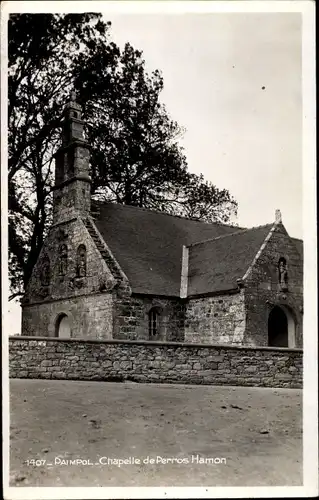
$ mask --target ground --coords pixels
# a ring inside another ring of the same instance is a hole
[[[302,391],[295,389],[281,389],[182,385],[33,380],[12,379],[11,383],[10,402],[11,419],[10,468],[11,486],[268,486],[302,486]],[[141,464],[106,465],[106,458],[140,460]],[[65,465],[61,460],[80,459],[90,461],[93,465]],[[184,463],[163,463],[169,458],[184,459]],[[25,460],[42,460],[42,465],[27,465]],[[206,463],[195,463],[200,459],[211,459]],[[159,463],[147,463],[151,457]],[[224,457],[227,463],[218,463]]]

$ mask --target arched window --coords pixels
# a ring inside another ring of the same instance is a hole
[[[47,254],[46,254],[43,259],[42,265],[41,268],[41,276],[40,278],[42,286],[49,286],[50,284],[50,260]]]
[[[71,336],[71,323],[69,317],[65,314],[63,313],[58,316],[56,323],[55,330],[55,335],[56,337],[65,338],[70,338]]]
[[[149,312],[148,316],[149,322],[149,338],[152,339],[156,338],[159,335],[160,331],[160,327],[159,323],[160,319],[160,314],[158,309],[156,308],[152,308]]]
[[[87,254],[85,245],[82,244],[78,246],[77,252],[76,273],[77,277],[84,277],[86,276],[87,268],[86,270],[87,264]]]
[[[281,256],[278,262],[278,279],[280,287],[283,291],[289,290],[288,289],[288,278],[287,263],[285,258]]]
[[[62,244],[59,248],[59,275],[61,276],[65,276],[67,273],[68,252],[67,246],[64,244]]]

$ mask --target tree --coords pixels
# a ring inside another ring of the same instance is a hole
[[[53,164],[52,154],[58,145],[63,109],[74,81],[74,71],[78,66],[80,57],[83,62],[107,40],[109,25],[102,23],[99,16],[95,14],[68,15],[26,14],[10,15],[8,30],[8,54],[9,60],[8,93],[8,123],[9,127],[8,150],[8,172],[9,194],[8,198],[9,218],[9,255],[11,286],[14,295],[21,295],[25,286],[28,281],[42,245],[50,220],[51,191],[53,182],[52,168]]]
[[[230,216],[236,212],[237,204],[226,190],[220,190],[200,176],[188,172],[186,159],[178,141],[184,130],[170,118],[165,107],[160,101],[160,94],[163,88],[163,78],[158,70],[148,76],[142,54],[127,43],[122,51],[110,39],[110,23],[104,23],[100,14],[72,14],[62,15],[40,14],[17,14],[10,17],[8,34],[9,70],[9,103],[8,107],[9,135],[9,255],[12,297],[22,295],[40,251],[51,219],[53,175],[53,154],[59,144],[63,110],[71,91],[75,89],[79,100],[83,107],[83,116],[86,122],[85,134],[92,147],[91,157],[92,193],[95,198],[149,208],[209,221],[228,221]]]

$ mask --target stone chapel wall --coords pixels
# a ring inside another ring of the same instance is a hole
[[[185,342],[190,342],[214,344],[225,344],[242,345],[245,328],[245,320],[244,297],[242,292],[233,294],[221,295],[209,297],[195,298],[189,300],[186,307],[185,328]]]
[[[99,339],[103,340],[112,339],[113,323],[112,309],[113,305],[113,297],[111,293],[86,295],[60,300],[40,304],[28,305],[24,307],[22,319],[22,331],[24,335],[32,336],[55,337],[57,333],[58,323],[63,316],[67,316],[70,323],[70,338]]]
[[[296,340],[295,347],[302,347],[303,294],[303,261],[293,241],[287,234],[283,226],[279,224],[266,244],[260,255],[254,264],[245,282],[245,298],[246,320],[245,345],[260,346],[268,346],[268,320],[269,314],[273,307],[278,305],[289,311],[293,317],[296,325]],[[288,283],[288,291],[281,290],[279,282],[278,264],[280,257],[284,257],[287,261]]]
[[[132,296],[121,297],[117,297],[114,301],[113,317],[114,321],[114,331],[113,336],[115,339],[142,340],[149,340],[149,318],[150,312],[153,308],[158,314],[158,333],[153,340],[172,341],[184,341],[184,329],[185,307],[184,301],[180,299],[174,299],[133,294]]]
[[[112,338],[113,310],[113,295],[114,279],[80,218],[74,218],[73,220],[52,227],[42,249],[38,260],[33,272],[23,301],[22,324],[22,335],[30,335],[51,336],[55,335],[55,328],[54,324],[59,314],[63,312],[68,316],[73,326],[72,333],[73,337],[104,338]],[[77,251],[85,249],[83,255]],[[84,266],[81,260],[84,254]]]

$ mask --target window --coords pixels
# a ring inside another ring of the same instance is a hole
[[[76,275],[81,278],[86,276],[86,261],[87,263],[86,249],[85,245],[81,244],[78,248],[77,251]]]
[[[41,268],[41,276],[40,278],[42,286],[49,286],[50,282],[50,260],[48,256],[49,255],[45,255],[43,259],[42,265]]]
[[[68,273],[67,272],[68,250],[66,245],[64,244],[59,247],[59,274],[60,276],[64,276]]]
[[[157,309],[156,308],[152,308],[149,312],[149,338],[151,339],[159,335],[159,313]]]

